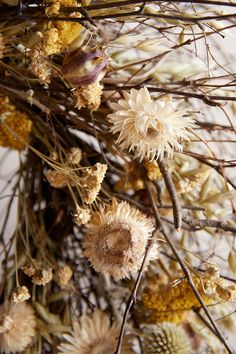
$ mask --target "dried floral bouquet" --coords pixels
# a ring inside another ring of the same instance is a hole
[[[0,120],[1,170],[4,162],[18,167],[1,188],[0,291],[0,354],[23,353],[105,354],[160,353],[167,354],[234,353],[235,343],[236,262],[235,145],[236,84],[234,47],[236,26],[236,3],[229,0],[175,0],[171,1],[105,0],[0,0]],[[15,226],[14,233],[9,232],[9,223]]]

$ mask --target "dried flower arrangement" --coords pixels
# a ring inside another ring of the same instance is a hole
[[[47,354],[142,354],[161,353],[165,354],[234,353],[235,339],[236,266],[235,143],[235,120],[236,108],[234,55],[224,49],[225,41],[233,45],[235,26],[235,3],[228,0],[177,0],[168,2],[143,0],[0,0],[0,145],[4,155],[0,167],[6,162],[17,167],[1,188],[0,253],[0,353]],[[9,222],[14,228],[14,233],[9,233]]]

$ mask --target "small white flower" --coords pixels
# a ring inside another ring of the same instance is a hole
[[[157,158],[162,159],[165,152],[168,157],[172,157],[174,150],[178,151],[182,151],[183,147],[181,143],[182,140],[189,140],[190,134],[189,129],[195,126],[192,118],[188,116],[186,110],[178,107],[170,98],[153,101],[146,87],[139,90],[131,89],[130,93],[124,92],[125,99],[121,99],[116,103],[110,104],[115,112],[107,116],[112,124],[111,131],[119,134],[117,142],[122,149],[127,149],[135,152],[135,157],[139,157],[140,161],[145,158],[151,161]]]

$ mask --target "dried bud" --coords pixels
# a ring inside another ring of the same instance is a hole
[[[24,301],[28,300],[31,296],[29,292],[27,287],[25,286],[19,286],[13,291],[12,298],[15,303],[25,302]]]
[[[96,82],[100,81],[105,74],[106,70],[106,67],[108,59],[106,55],[100,49],[96,50],[86,51],[79,49],[70,53],[65,59],[62,68],[62,75],[71,85],[76,86],[81,86],[79,87],[87,86]]]
[[[73,164],[79,164],[82,158],[82,152],[80,148],[74,147],[69,150],[68,157],[69,161]]]
[[[67,285],[72,277],[73,273],[71,268],[67,265],[65,265],[61,267],[56,271],[55,278],[56,282],[60,285],[63,286]]]
[[[32,282],[38,285],[45,285],[51,281],[53,276],[52,272],[52,268],[42,268],[37,270],[32,278]]]
[[[78,225],[87,224],[91,217],[90,209],[88,208],[81,208],[78,204],[76,207],[76,211],[74,215],[74,222]]]

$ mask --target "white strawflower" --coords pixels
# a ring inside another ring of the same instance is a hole
[[[153,220],[138,210],[132,207],[126,202],[118,203],[114,198],[112,205],[105,208],[100,208],[100,211],[94,212],[89,223],[87,225],[87,230],[84,241],[85,255],[90,261],[95,270],[111,276],[117,280],[124,278],[129,278],[131,273],[135,273],[140,269],[143,259],[148,240],[151,236],[154,229],[154,225]],[[146,265],[153,259],[157,258],[157,246],[154,245],[147,260]]]
[[[145,158],[151,161],[157,158],[163,158],[165,152],[168,157],[172,157],[174,150],[178,151],[182,151],[183,147],[181,143],[182,140],[189,140],[190,136],[190,128],[194,127],[194,123],[193,118],[189,117],[186,110],[178,107],[177,103],[168,98],[153,101],[146,87],[139,90],[131,89],[130,93],[124,92],[124,99],[120,99],[117,103],[112,103],[111,106],[115,112],[107,116],[112,124],[111,131],[119,134],[117,142],[122,149],[127,149],[135,152],[135,157],[139,157],[140,161]]]
[[[59,348],[59,354],[114,354],[117,344],[117,339],[119,335],[120,329],[120,325],[115,321],[111,326],[108,316],[100,310],[96,310],[93,314],[89,316],[85,315],[80,318],[79,321],[73,323],[73,330],[70,335],[65,335],[63,336],[66,342],[60,344]],[[122,354],[132,354],[133,352],[129,343],[127,337],[124,337],[122,348]]]
[[[0,306],[0,352],[7,354],[19,352],[23,351],[31,343],[32,339],[35,334],[36,321],[33,308],[28,304],[24,303],[26,302],[18,303],[7,302]]]

